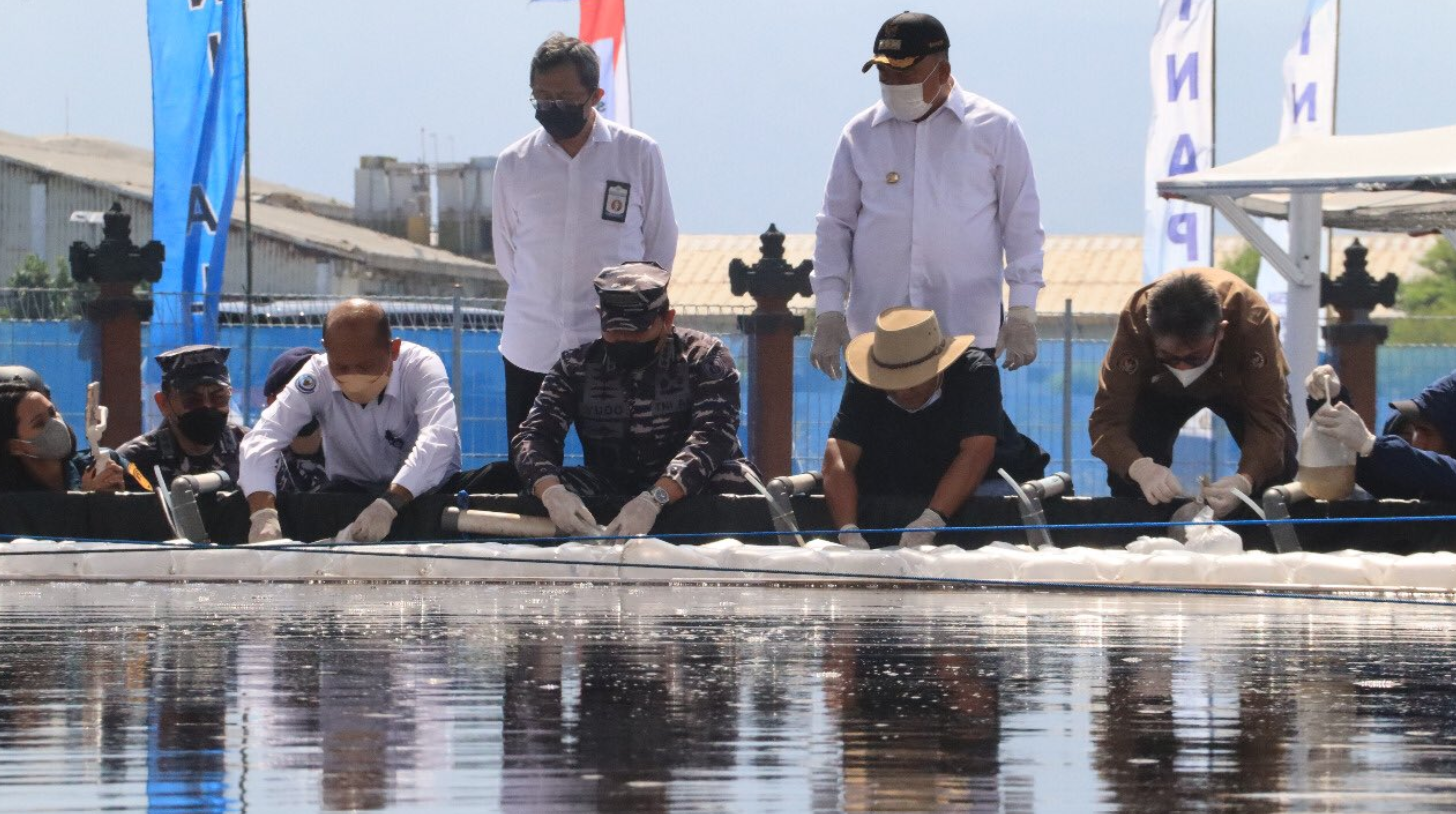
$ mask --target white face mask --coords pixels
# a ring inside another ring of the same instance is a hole
[[[930,75],[921,83],[906,85],[892,85],[881,82],[882,100],[893,116],[900,121],[913,122],[923,117],[930,111],[933,104],[924,100],[924,84],[934,78],[937,71],[933,70]]]

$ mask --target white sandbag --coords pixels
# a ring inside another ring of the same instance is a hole
[[[1429,553],[1418,553],[1403,557],[1392,563],[1384,575],[1384,584],[1394,587],[1417,588],[1447,590],[1456,590],[1456,554],[1449,552],[1433,552]]]
[[[1088,556],[1089,549],[1082,547],[1068,549],[1050,549],[1037,552],[1036,556],[1022,562],[1017,571],[1017,578],[1028,582],[1070,582],[1081,583],[1100,582],[1105,578],[1099,568],[1099,562],[1094,558]]]
[[[1159,551],[1183,551],[1186,547],[1180,542],[1168,537],[1161,537],[1141,536],[1125,547],[1128,551],[1137,554],[1147,554]]]
[[[1210,556],[1186,551],[1160,551],[1143,555],[1129,555],[1128,561],[1118,574],[1117,581],[1132,583],[1165,584],[1202,584],[1208,582],[1207,575],[1212,565]]]
[[[1290,564],[1289,584],[1304,587],[1368,586],[1368,577],[1360,562],[1351,558],[1311,552],[1300,552],[1288,554],[1276,555]]]
[[[1236,585],[1285,585],[1290,579],[1290,565],[1269,552],[1261,551],[1251,551],[1240,554],[1213,557],[1206,578],[1210,584],[1223,586]]]
[[[715,568],[717,564],[715,560],[695,550],[693,546],[680,546],[655,538],[630,539],[624,546],[621,558],[621,576],[628,579],[652,581],[673,580],[707,580],[733,576],[710,570],[693,570]]]
[[[937,557],[941,576],[945,578],[972,580],[1015,580],[1018,561],[1006,556],[998,550],[986,547],[970,551],[961,549],[940,553]]]

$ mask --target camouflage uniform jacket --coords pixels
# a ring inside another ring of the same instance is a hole
[[[303,493],[315,491],[329,481],[326,469],[324,455],[321,448],[316,454],[307,456],[296,453],[290,447],[285,447],[278,461],[275,494],[290,493]]]
[[[715,337],[690,329],[674,328],[666,346],[646,368],[628,371],[610,362],[601,339],[564,352],[545,379],[532,409],[512,444],[513,459],[527,486],[546,476],[559,475],[566,432],[574,422],[582,444],[586,468],[602,475],[626,495],[648,488],[664,474],[677,482],[688,496],[702,491],[719,468],[750,469],[737,439],[740,415],[739,374],[729,351]]]
[[[136,465],[147,480],[155,480],[154,467],[159,465],[166,483],[153,485],[158,488],[169,488],[171,481],[179,475],[220,471],[225,471],[236,485],[238,476],[240,443],[248,428],[230,423],[218,441],[209,452],[198,456],[189,456],[178,445],[168,424],[164,422],[161,426],[122,445],[117,451],[128,461]]]

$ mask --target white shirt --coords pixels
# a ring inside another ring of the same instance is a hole
[[[454,399],[443,362],[432,350],[403,341],[385,390],[379,399],[362,406],[347,399],[328,369],[326,353],[311,357],[263,414],[242,441],[239,484],[245,494],[275,491],[276,467],[282,450],[313,417],[320,421],[327,476],[361,482],[398,484],[417,497],[434,488],[461,469],[461,453]]]
[[[887,307],[907,305],[934,310],[946,335],[975,334],[977,347],[994,347],[1000,329],[1002,277],[1009,286],[1009,306],[1034,306],[1042,283],[1043,233],[1029,152],[1017,121],[1008,111],[955,85],[942,106],[920,123],[898,121],[880,101],[851,120],[842,133],[832,166],[817,227],[812,280],[819,313],[844,311],[851,337],[872,331],[877,315]]]
[[[646,259],[670,270],[675,256],[678,235],[660,149],[650,137],[596,115],[589,140],[573,159],[541,128],[506,148],[498,160],[494,179],[493,230],[496,263],[508,286],[500,351],[511,363],[530,371],[548,372],[563,352],[601,337],[593,279],[603,268]],[[625,201],[621,201],[621,184],[627,185]],[[622,204],[625,211],[608,210]]]

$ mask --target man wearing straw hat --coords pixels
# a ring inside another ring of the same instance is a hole
[[[993,358],[973,345],[975,336],[944,337],[934,311],[896,306],[879,314],[874,331],[857,337],[846,346],[845,357],[850,376],[827,442],[823,470],[825,496],[842,544],[853,547],[867,547],[860,531],[860,497],[890,495],[923,497],[928,501],[919,515],[909,521],[898,543],[904,548],[932,543],[935,535],[973,494],[1009,495],[1009,487],[993,474],[1002,467],[1019,482],[1042,477],[1048,457],[1034,442],[1018,432],[1002,408],[998,373]],[[901,525],[907,518],[885,518],[886,524]]]

